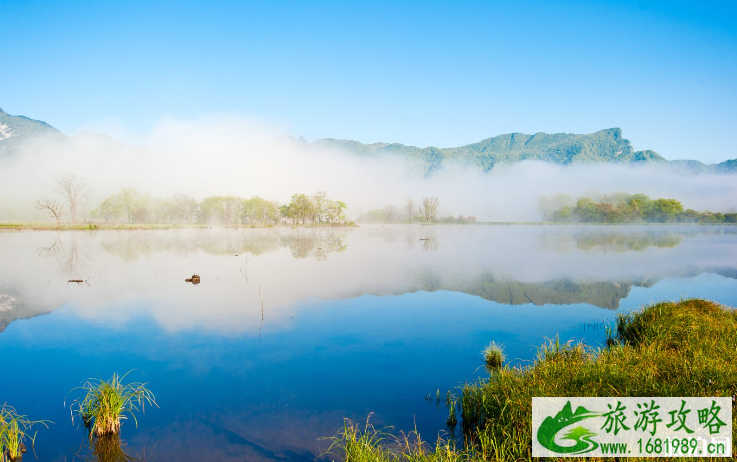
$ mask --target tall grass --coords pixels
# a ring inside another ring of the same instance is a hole
[[[122,421],[131,416],[137,426],[136,412],[145,411],[145,403],[157,406],[154,394],[146,387],[146,383],[135,383],[124,384],[123,381],[130,372],[121,376],[115,372],[110,380],[94,379],[89,379],[80,387],[73,389],[70,393],[80,389],[85,395],[74,400],[71,406],[73,420],[75,414],[79,416],[92,434],[98,436],[119,434]]]
[[[322,438],[330,442],[329,448],[318,457],[323,459],[340,460],[347,462],[377,462],[381,461],[394,462],[406,461],[459,462],[471,460],[468,455],[457,451],[453,442],[439,438],[435,445],[430,445],[421,439],[419,434],[416,430],[409,433],[392,434],[391,427],[379,429],[370,423],[370,414],[363,426],[348,419],[344,419],[344,426],[335,437]]]
[[[535,362],[529,367],[501,368],[487,379],[463,385],[456,396],[461,417],[461,433],[458,438],[455,460],[479,460],[502,461],[531,460],[532,415],[531,408],[532,397],[559,396],[589,396],[612,397],[643,396],[730,396],[737,400],[737,311],[708,301],[691,299],[678,302],[664,302],[648,306],[636,312],[620,315],[611,331],[607,348],[597,349],[573,342],[562,343],[556,338],[546,341],[539,349]],[[384,446],[384,450],[372,449],[378,457],[371,459],[349,459],[384,461],[407,460],[417,461],[454,460],[433,458],[431,450],[420,456],[413,453]],[[732,407],[733,428],[737,428],[737,412]],[[615,460],[610,458],[576,458],[576,460]],[[443,441],[444,446],[453,451],[453,441]],[[737,443],[733,438],[733,454],[737,454]],[[343,439],[344,433],[335,437]]]
[[[29,441],[32,447],[34,445],[37,432],[34,428],[40,426],[48,427],[48,421],[33,421],[29,419],[24,415],[18,414],[14,408],[4,403],[0,409],[0,462],[21,460],[23,454],[26,450],[25,442]]]

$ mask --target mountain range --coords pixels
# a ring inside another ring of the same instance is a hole
[[[53,137],[64,137],[64,135],[58,130],[45,122],[28,118],[24,116],[14,116],[7,113],[0,107],[0,157],[4,154],[10,153],[24,142],[31,139],[50,136]]]
[[[589,163],[648,164],[655,164],[678,171],[694,173],[730,173],[737,172],[737,159],[726,161],[718,164],[708,165],[695,160],[668,160],[652,150],[635,151],[628,140],[623,138],[621,128],[610,128],[590,134],[538,133],[531,135],[518,133],[506,134],[488,138],[479,142],[455,148],[440,148],[432,147],[422,148],[395,143],[385,143],[363,144],[352,140],[322,139],[308,144],[312,146],[347,151],[359,156],[369,156],[390,155],[404,157],[420,165],[426,175],[451,164],[469,166],[487,171],[499,164],[512,164],[526,160],[544,161],[562,165]]]
[[[695,160],[667,160],[653,150],[634,151],[629,140],[623,138],[621,128],[609,128],[589,134],[539,133],[532,135],[518,133],[506,134],[485,139],[476,143],[454,148],[418,147],[395,143],[383,143],[365,144],[356,141],[327,138],[308,143],[302,138],[293,141],[297,144],[311,148],[336,150],[362,157],[397,156],[407,159],[426,175],[450,165],[461,165],[487,171],[500,164],[512,164],[526,160],[542,161],[563,165],[589,163],[654,164],[682,172],[699,173],[737,173],[737,159],[728,160],[722,163],[709,165]],[[24,141],[41,137],[65,138],[60,131],[45,122],[22,116],[13,116],[0,109],[0,158],[12,155]]]

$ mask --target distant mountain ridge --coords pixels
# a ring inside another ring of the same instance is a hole
[[[500,164],[512,164],[526,160],[535,160],[564,165],[591,163],[642,164],[658,164],[676,171],[694,173],[737,173],[737,158],[713,165],[707,165],[695,160],[682,160],[668,161],[653,150],[634,151],[629,140],[623,138],[621,128],[611,128],[588,134],[577,134],[559,133],[555,134],[539,133],[532,135],[518,133],[506,134],[488,138],[479,142],[455,148],[419,147],[395,143],[383,143],[365,144],[356,141],[327,138],[308,143],[301,137],[297,139],[289,138],[299,146],[337,150],[362,157],[395,156],[407,159],[423,174],[428,175],[449,165],[461,165],[488,171]],[[24,141],[42,137],[67,138],[60,131],[45,122],[22,116],[13,116],[0,109],[0,158],[10,156]]]
[[[602,162],[624,164],[657,164],[670,167],[675,170],[696,173],[726,173],[737,172],[737,159],[727,161],[714,165],[707,165],[695,160],[668,161],[653,150],[635,151],[632,147],[630,141],[623,138],[621,128],[610,128],[590,134],[538,133],[531,135],[518,133],[506,134],[486,139],[476,143],[454,148],[440,148],[432,147],[422,148],[395,143],[384,143],[364,144],[350,140],[322,139],[308,144],[312,146],[347,151],[363,157],[386,155],[396,155],[404,157],[420,164],[426,175],[451,164],[471,166],[487,171],[499,164],[511,164],[526,160],[535,160],[565,165]]]
[[[45,122],[28,118],[24,116],[14,116],[7,113],[0,107],[0,155],[11,151],[27,140],[48,136],[57,137],[64,137],[64,135],[57,129]]]

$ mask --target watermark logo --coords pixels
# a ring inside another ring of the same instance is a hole
[[[576,443],[571,446],[562,446],[556,443],[556,438],[561,431],[580,421],[600,416],[600,413],[592,412],[582,406],[577,407],[575,412],[572,411],[572,406],[570,400],[568,400],[561,411],[557,413],[554,417],[548,416],[539,427],[537,433],[537,439],[540,444],[549,450],[561,454],[581,454],[595,450],[599,445],[590,439],[597,434],[582,426],[577,426],[568,430],[561,438],[565,440],[571,440]]]
[[[732,457],[732,431],[731,398],[664,398],[658,397],[624,398],[557,398],[533,398],[533,457],[567,456],[638,457]]]

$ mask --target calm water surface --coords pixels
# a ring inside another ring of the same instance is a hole
[[[515,363],[530,362],[543,338],[580,339],[595,345],[604,339],[603,325],[620,313],[654,301],[703,296],[733,306],[737,305],[737,227],[393,226],[342,229],[287,229],[55,232],[1,232],[0,246],[0,398],[31,418],[52,420],[54,425],[39,432],[35,451],[42,461],[93,460],[79,424],[70,422],[68,391],[89,377],[109,377],[113,372],[134,370],[130,378],[149,382],[160,406],[139,416],[139,427],[126,420],[122,433],[126,451],[153,460],[312,460],[329,445],[319,437],[334,435],[345,417],[363,421],[371,412],[373,423],[409,430],[416,427],[431,442],[444,427],[446,409],[424,399],[485,375],[480,350],[492,340],[504,344],[506,354]],[[183,281],[196,272],[203,280],[197,287]],[[72,278],[88,279],[84,284],[66,283]]]

